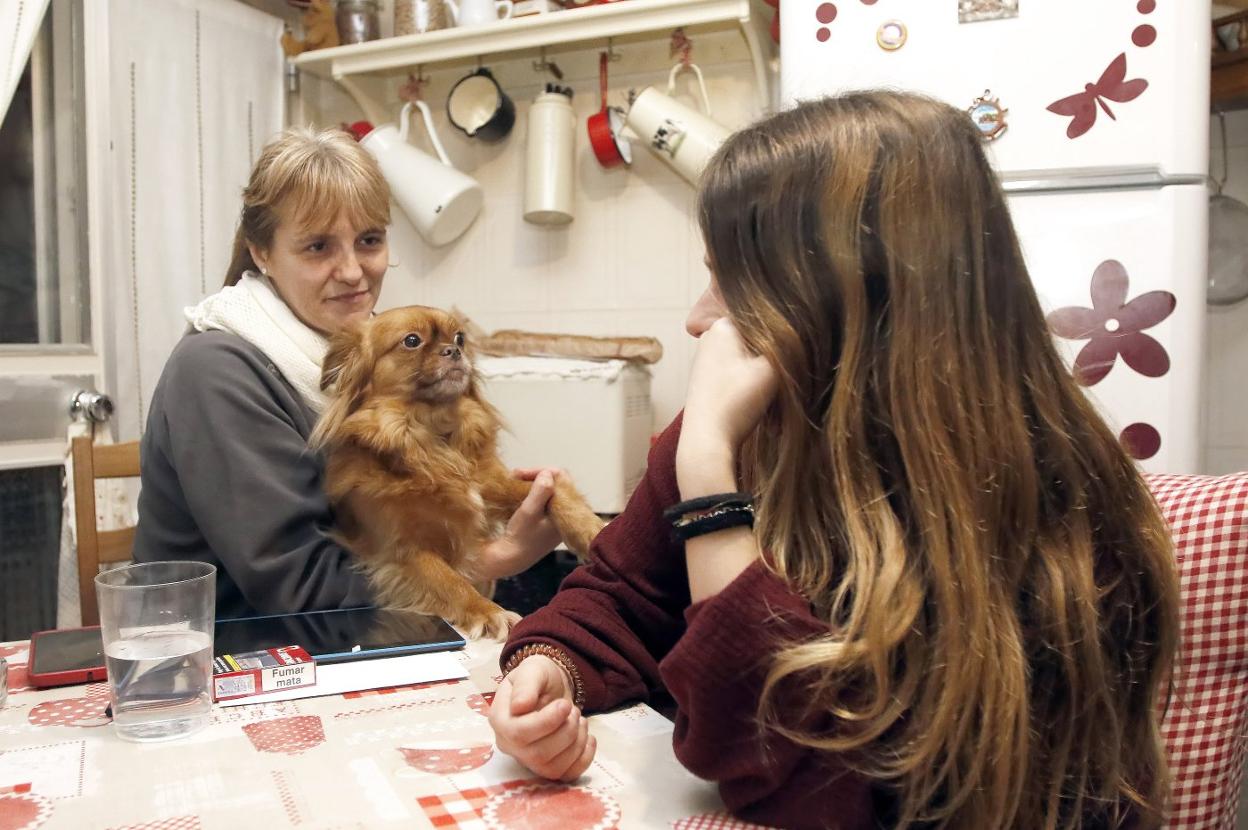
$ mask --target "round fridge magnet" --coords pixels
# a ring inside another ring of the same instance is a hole
[[[908,30],[903,22],[896,20],[889,20],[879,26],[876,36],[877,43],[881,49],[888,51],[896,51],[906,44],[908,36]]]
[[[973,102],[967,111],[976,127],[985,141],[990,141],[994,140],[1004,133],[1008,127],[1006,117],[1009,111],[1000,104],[999,98],[993,97],[990,90],[985,90],[983,94]]]

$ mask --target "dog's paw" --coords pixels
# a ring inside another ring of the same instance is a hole
[[[486,613],[475,615],[465,623],[463,627],[466,634],[473,639],[487,638],[500,641],[505,640],[512,627],[521,620],[521,615],[494,605],[492,609]]]

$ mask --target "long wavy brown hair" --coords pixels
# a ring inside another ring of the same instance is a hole
[[[817,640],[785,645],[771,666],[760,710],[763,722],[810,746],[843,754],[895,796],[898,824],[965,828],[1083,828],[1161,823],[1169,786],[1156,705],[1176,650],[1180,600],[1168,529],[1133,463],[1069,374],[1051,340],[1001,190],[969,117],[943,103],[907,93],[864,92],[802,103],[730,137],[705,172],[698,211],[710,261],[728,311],[747,343],[779,369],[782,391],[742,454],[745,476],[756,492],[759,540],[776,571],[809,598],[830,632]]]

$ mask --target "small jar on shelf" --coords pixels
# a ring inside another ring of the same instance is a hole
[[[341,44],[354,44],[375,40],[380,37],[378,0],[337,0],[335,20]]]
[[[447,12],[442,0],[394,0],[394,34],[397,36],[428,32],[447,28],[449,24]]]

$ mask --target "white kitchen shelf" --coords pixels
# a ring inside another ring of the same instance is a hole
[[[350,91],[352,76],[385,73],[461,59],[525,51],[566,44],[601,42],[609,38],[668,31],[681,27],[738,28],[747,43],[761,101],[768,102],[767,71],[759,30],[751,19],[751,0],[620,0],[612,3],[515,18],[492,24],[409,35],[307,52],[293,59],[295,67],[339,82]]]

